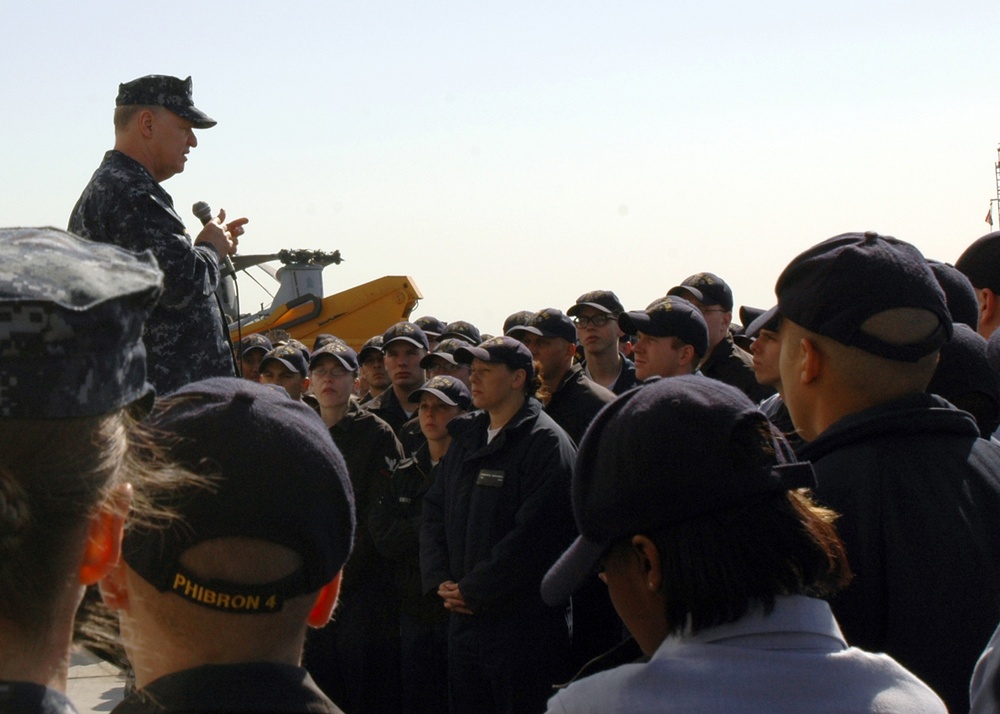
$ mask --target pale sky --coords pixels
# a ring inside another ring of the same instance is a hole
[[[820,240],[845,231],[876,230],[915,243],[928,257],[953,262],[971,241],[990,230],[984,219],[996,191],[995,165],[1000,134],[997,47],[1000,6],[993,2],[825,2],[522,2],[175,2],[150,6],[119,1],[79,3],[7,1],[0,10],[0,143],[0,225],[65,225],[71,208],[113,139],[111,119],[118,84],[151,73],[193,76],[195,104],[220,123],[200,133],[185,170],[165,183],[183,217],[198,199],[251,219],[240,253],[269,253],[284,248],[341,249],[345,263],[324,270],[328,293],[386,275],[410,274],[425,297],[412,316],[433,314],[447,321],[466,319],[495,334],[506,315],[519,309],[567,308],[581,292],[599,288],[616,290],[628,309],[639,309],[694,272],[711,271],[730,282],[738,305],[770,306],[776,277],[791,257]],[[244,311],[262,299],[244,279]]]

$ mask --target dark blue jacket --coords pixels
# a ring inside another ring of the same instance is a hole
[[[831,604],[848,642],[869,651],[888,653],[933,688],[953,712],[968,710],[968,685],[976,661],[1000,619],[1000,445],[979,438],[975,420],[936,395],[916,394],[842,418],[798,451],[800,459],[812,461],[818,477],[817,500],[842,514],[837,524],[856,578]]]
[[[542,409],[538,401],[530,398],[490,444],[485,443],[490,416],[482,411],[458,417],[448,424],[454,440],[437,470],[434,483],[425,495],[420,543],[422,580],[425,591],[435,591],[443,581],[456,581],[468,606],[477,616],[504,615],[520,610],[544,608],[539,593],[541,578],[577,535],[570,506],[570,475],[576,449],[568,436]]]

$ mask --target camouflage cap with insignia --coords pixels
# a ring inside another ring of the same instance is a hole
[[[153,398],[152,386],[146,381],[146,354],[142,339],[143,327],[162,290],[162,275],[150,250],[138,255],[110,245],[92,242],[54,228],[0,228],[0,418],[71,418],[106,414],[144,398]]]
[[[196,129],[206,129],[217,125],[216,121],[194,106],[192,94],[192,80],[190,76],[183,80],[175,77],[163,75],[148,75],[120,84],[115,106],[141,105],[146,106],[161,106],[190,121]]]

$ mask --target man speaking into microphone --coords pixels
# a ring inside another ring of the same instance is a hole
[[[215,293],[226,257],[234,254],[248,218],[240,218],[227,222],[224,210],[207,222],[192,242],[169,194],[159,184],[184,170],[188,152],[198,144],[194,129],[208,129],[217,123],[193,105],[191,80],[161,75],[148,75],[120,85],[114,116],[115,143],[83,191],[71,215],[68,228],[72,232],[95,241],[110,243],[134,252],[152,251],[164,276],[164,290],[158,305],[147,322],[143,339],[146,347],[148,378],[160,395],[168,394],[193,381],[215,376],[234,376],[235,370],[227,326]]]

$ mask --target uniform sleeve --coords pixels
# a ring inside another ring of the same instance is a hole
[[[452,468],[452,464],[459,465],[454,442],[439,466],[435,479],[424,497],[423,504],[423,519],[420,532],[420,563],[422,588],[425,593],[436,592],[441,583],[453,579],[450,573],[449,557],[446,536],[444,500],[446,493],[446,481]]]

